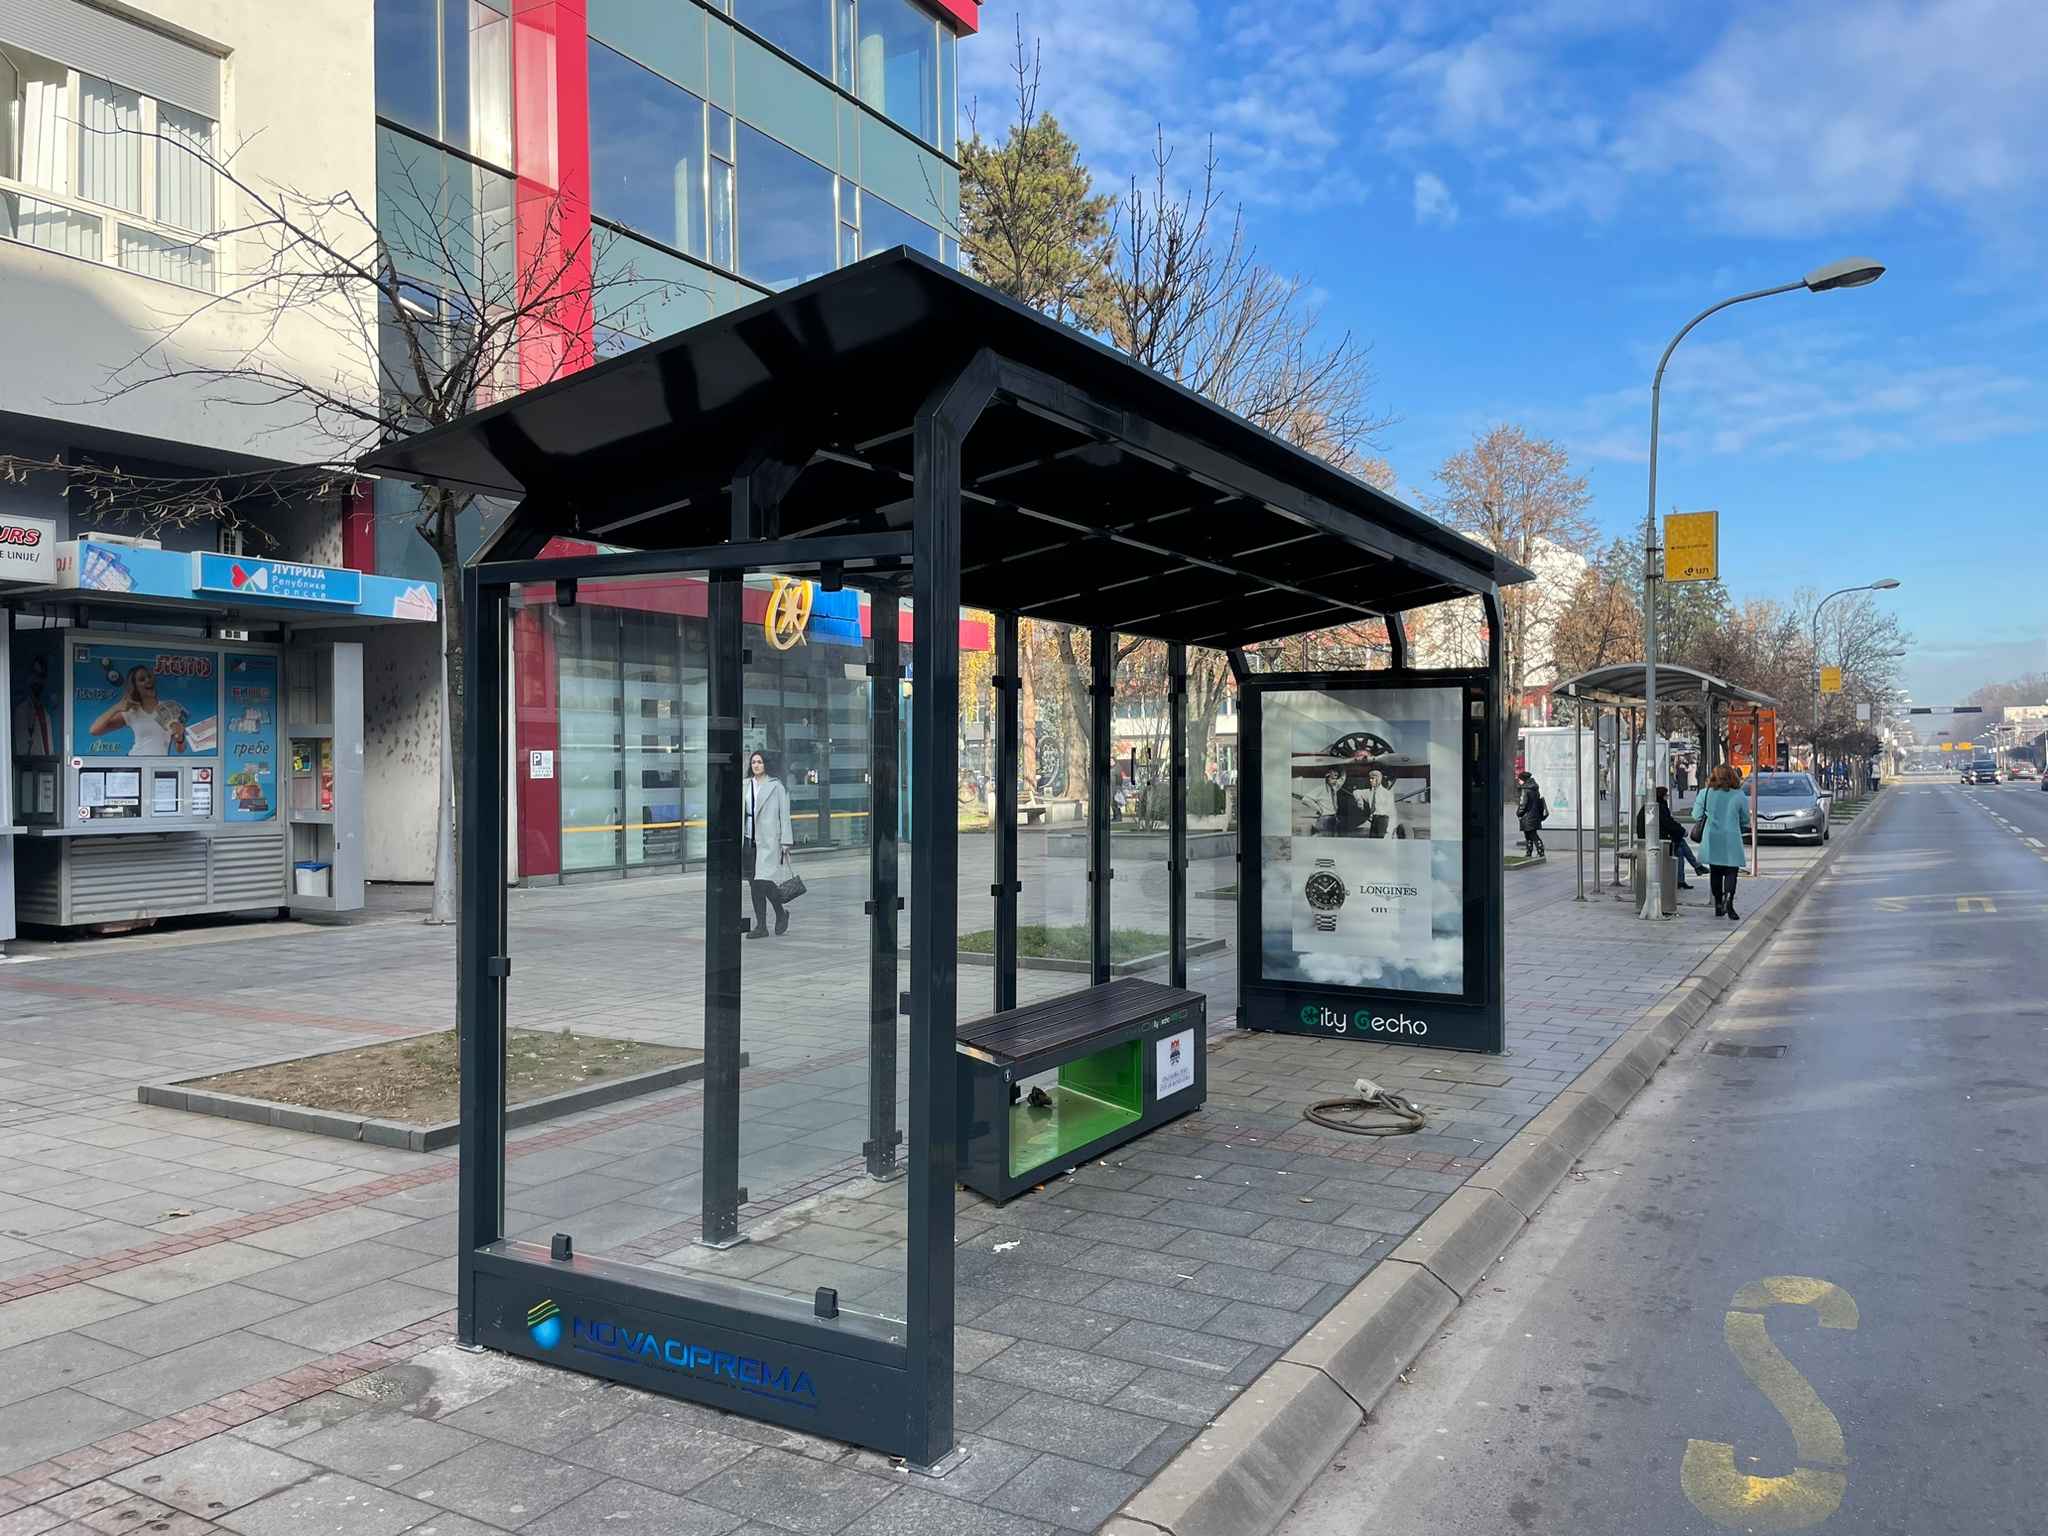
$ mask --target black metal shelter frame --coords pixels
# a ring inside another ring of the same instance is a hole
[[[1464,596],[1495,604],[1499,585],[1528,578],[1519,567],[1074,332],[909,251],[881,255],[369,456],[364,469],[518,500],[466,573],[459,1017],[463,1035],[458,1337],[934,1463],[953,1445],[958,639],[951,617],[965,604],[994,611],[998,698],[992,897],[997,1008],[1015,1005],[1019,877],[1017,822],[1019,619],[1085,627],[1092,642],[1088,922],[1096,982],[1110,976],[1111,640],[1119,632],[1166,643],[1171,747],[1171,981],[1187,978],[1187,647],[1241,648],[1342,623],[1387,619],[1397,664],[1405,661],[1403,610]],[[743,580],[764,571],[862,587],[874,594],[873,815],[869,932],[869,1173],[907,1177],[907,1312],[895,1322],[507,1239],[503,1057],[508,979],[505,786],[510,598],[522,583],[549,583],[572,604],[577,582],[686,572],[710,585],[707,901],[705,959],[703,1241],[740,1238],[737,1114],[741,1061],[740,792]],[[893,772],[897,604],[912,608],[910,975],[900,976]],[[655,1349],[653,1360],[558,1353],[536,1308],[599,1316]],[[733,1391],[721,1372],[689,1369],[697,1353],[811,1385],[810,1400]],[[555,534],[632,545],[626,552],[543,558]],[[895,1103],[895,1053],[908,1015],[908,1146]]]

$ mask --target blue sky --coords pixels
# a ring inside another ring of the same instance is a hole
[[[1590,478],[1600,524],[1615,533],[1644,515],[1649,377],[1664,343],[1693,313],[1727,294],[1781,283],[1838,256],[1875,256],[1891,269],[1874,288],[1819,296],[1796,293],[1717,314],[1683,343],[1666,376],[1659,498],[1664,507],[1721,509],[1724,579],[1739,599],[1897,576],[1905,586],[1887,597],[1916,639],[1905,677],[1917,701],[1943,705],[1981,683],[2048,667],[2048,10],[2041,0],[1868,0],[1864,3],[1656,4],[1641,0],[1543,0],[1516,6],[1406,0],[989,0],[980,36],[961,50],[963,97],[977,96],[984,128],[1005,120],[1014,16],[1043,47],[1043,101],[1073,132],[1102,183],[1115,188],[1147,164],[1155,122],[1194,166],[1210,134],[1264,259],[1315,284],[1329,325],[1371,341],[1381,403],[1401,418],[1383,444],[1412,500],[1439,463],[1487,425],[1509,419],[1562,442]]]

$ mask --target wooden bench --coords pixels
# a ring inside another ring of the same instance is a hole
[[[965,1023],[956,1030],[959,1114],[959,1182],[1000,1203],[1198,1107],[1206,1098],[1206,996],[1135,977],[1127,977]]]

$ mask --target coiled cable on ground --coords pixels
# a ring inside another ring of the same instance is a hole
[[[1304,1117],[1312,1123],[1344,1133],[1382,1137],[1410,1134],[1422,1129],[1427,1120],[1422,1110],[1404,1097],[1365,1078],[1355,1080],[1355,1096],[1322,1101],[1305,1108]],[[1393,1117],[1374,1120],[1369,1116]]]

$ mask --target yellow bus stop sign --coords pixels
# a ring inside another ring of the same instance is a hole
[[[1665,519],[1665,579],[1670,582],[1713,581],[1718,579],[1718,512],[1711,510],[1691,513],[1669,513]]]
[[[1838,694],[1842,692],[1842,671],[1840,667],[1832,666],[1823,666],[1820,672],[1820,691],[1824,694]]]

